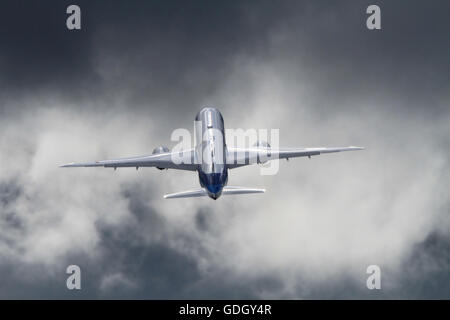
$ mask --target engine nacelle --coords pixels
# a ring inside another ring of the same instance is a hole
[[[158,146],[160,147],[156,147],[153,151],[152,154],[157,154],[166,153],[170,151],[169,148],[168,148],[164,146]],[[155,167],[160,170],[164,170],[166,168]]]
[[[267,150],[264,156],[264,152],[262,157],[261,158],[261,153],[258,154],[257,159],[257,163],[260,164],[264,165],[265,164],[268,162],[267,157],[269,157],[271,156],[271,152],[270,151],[271,147],[269,143],[265,141],[259,140],[252,146],[254,147],[258,147],[262,149],[266,149]]]

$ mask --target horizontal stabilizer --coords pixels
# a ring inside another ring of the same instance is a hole
[[[186,198],[197,197],[208,196],[208,194],[205,190],[201,189],[197,190],[193,190],[175,193],[164,195],[165,200],[166,199],[181,198]]]
[[[265,189],[247,188],[241,187],[237,187],[229,186],[224,188],[222,192],[222,195],[227,195],[244,194],[263,193],[265,192]]]
[[[164,195],[164,199],[185,198],[200,197],[204,196],[208,196],[208,193],[203,189],[199,189],[197,190],[192,190],[181,192]],[[222,195],[230,195],[243,194],[264,193],[265,189],[246,188],[242,187],[238,187],[228,186],[230,187],[225,187],[223,188]]]

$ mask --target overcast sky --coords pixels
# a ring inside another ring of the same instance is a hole
[[[450,203],[449,196],[450,160],[450,33],[448,1],[240,1],[4,1],[0,10],[0,298],[171,298],[364,298],[450,298]],[[223,112],[226,128],[279,128],[281,147],[365,145],[365,151],[324,155],[281,162],[277,176],[260,176],[258,165],[229,171],[229,185],[267,188],[266,194],[222,197],[216,201],[207,198],[164,200],[163,194],[198,188],[197,173],[150,169],[58,168],[58,164],[148,154],[159,145],[174,147],[169,137],[175,128],[193,128],[194,116],[205,105],[215,106]],[[67,291],[65,270],[70,263],[82,267],[82,291]],[[81,30],[69,31],[66,27],[66,6],[75,3],[82,7]],[[366,289],[366,267],[373,264],[382,267],[382,290]],[[377,3],[381,9],[381,30],[370,31],[366,27],[366,7]]]

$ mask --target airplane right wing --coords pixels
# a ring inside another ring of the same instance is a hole
[[[197,170],[198,166],[195,160],[195,152],[193,148],[185,151],[175,152],[167,152],[145,156],[132,157],[108,160],[103,160],[94,162],[78,163],[71,163],[59,166],[62,167],[110,167],[114,168],[121,167],[156,167],[160,169],[174,169],[194,171]],[[177,158],[177,162],[173,160]]]
[[[260,146],[262,147],[244,148],[227,147],[227,165],[230,169],[272,160],[279,159],[287,159],[297,157],[313,156],[325,153],[331,153],[345,151],[350,151],[361,150],[365,148],[352,146],[348,147],[340,147],[328,148],[324,147],[314,148],[290,148],[274,149]]]

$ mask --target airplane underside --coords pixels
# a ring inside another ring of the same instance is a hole
[[[164,195],[165,199],[200,197],[207,196],[215,200],[222,195],[228,195],[264,193],[265,189],[226,186],[228,181],[228,170],[258,163],[258,164],[273,160],[300,157],[308,157],[337,152],[360,150],[364,148],[354,146],[331,148],[326,147],[304,148],[272,148],[267,142],[259,141],[250,147],[242,148],[227,146],[225,140],[225,128],[223,118],[219,110],[212,107],[205,107],[196,115],[195,122],[202,124],[196,128],[195,133],[198,144],[192,148],[174,152],[165,147],[161,146],[154,149],[151,155],[78,163],[68,163],[60,167],[101,167],[117,169],[123,167],[154,167],[160,170],[167,169],[198,171],[201,189],[180,192]],[[179,161],[180,157],[183,161]]]

